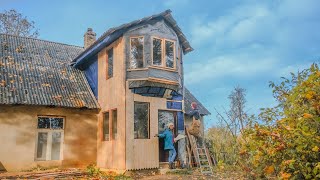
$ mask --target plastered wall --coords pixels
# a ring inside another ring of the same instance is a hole
[[[96,146],[97,132],[97,112],[92,110],[79,110],[75,109],[53,108],[34,106],[0,106],[0,162],[7,171],[27,170],[38,165],[47,167],[54,166],[62,166],[66,167],[71,166],[86,166],[91,163],[95,163],[96,159],[97,145]],[[64,131],[64,135],[62,149],[62,160],[48,161],[35,161],[36,145],[37,125],[38,117],[39,115],[44,116],[48,115],[65,117]]]

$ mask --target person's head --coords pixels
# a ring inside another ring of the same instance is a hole
[[[196,102],[192,102],[191,105],[192,109],[197,109],[197,103]]]
[[[167,125],[169,130],[173,130],[174,128],[174,124],[172,123],[168,123],[168,125]]]

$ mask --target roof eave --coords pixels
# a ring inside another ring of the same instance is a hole
[[[126,30],[134,26],[140,25],[140,24],[150,20],[153,19],[162,18],[169,22],[173,29],[177,34],[179,39],[182,39],[181,43],[183,48],[183,53],[186,54],[192,51],[193,51],[193,49],[183,33],[170,13],[173,12],[169,9],[159,14],[137,20],[130,23],[124,24],[116,28],[113,28],[104,33],[99,39],[81,53],[71,62],[71,66],[72,65],[76,68],[82,69],[81,66],[87,60],[105,47],[109,45],[116,40],[122,36]]]

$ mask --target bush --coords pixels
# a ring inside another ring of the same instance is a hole
[[[102,175],[102,170],[101,172],[100,168],[97,167],[93,164],[89,164],[91,165],[88,165],[86,169],[87,175],[93,177],[97,177],[101,175]]]
[[[257,123],[252,127],[245,130],[242,137],[240,155],[242,168],[254,178],[268,178],[274,176],[284,179],[320,179],[320,153],[319,149],[320,141],[320,72],[318,67],[315,63],[311,68],[303,71],[296,75],[291,72],[291,80],[284,78],[280,85],[270,84],[273,89],[274,96],[279,102],[279,106],[274,108],[262,109],[262,113],[259,116],[263,122]]]

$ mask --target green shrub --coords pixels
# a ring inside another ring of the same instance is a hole
[[[97,167],[93,164],[91,164],[87,166],[86,171],[88,176],[95,177],[102,175],[102,170],[101,172],[100,168]]]
[[[264,123],[257,123],[252,127],[245,130],[242,137],[240,155],[242,168],[254,178],[264,178],[277,177],[281,179],[320,179],[320,153],[319,149],[320,141],[320,72],[317,65],[312,65],[311,68],[301,72],[296,76],[293,72],[290,80],[285,78],[280,85],[270,84],[273,89],[274,96],[279,102],[279,107],[264,109],[260,116]]]

